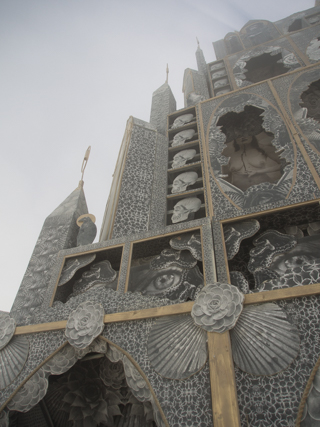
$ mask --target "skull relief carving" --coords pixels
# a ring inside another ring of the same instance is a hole
[[[223,76],[227,74],[226,73],[225,69],[221,69],[223,70],[220,70],[212,74],[212,79],[215,79]]]
[[[195,197],[191,197],[180,200],[176,205],[175,205],[173,210],[174,210],[172,217],[171,216],[172,223],[176,223],[188,220],[190,214],[197,212],[200,209],[201,205],[201,201],[199,198]]]
[[[172,168],[175,168],[180,167],[186,164],[187,161],[193,159],[196,154],[196,150],[194,149],[186,149],[188,150],[183,150],[177,153],[173,158]]]
[[[218,88],[224,86],[228,84],[228,80],[226,79],[220,79],[222,80],[217,80],[214,84],[214,88]]]
[[[175,129],[184,125],[192,121],[193,117],[194,118],[193,114],[185,114],[176,118],[173,123],[171,129]]]
[[[189,185],[193,185],[197,180],[198,179],[198,175],[197,173],[192,171],[188,171],[178,175],[175,179],[174,179],[172,188],[171,193],[178,193],[186,191],[186,190]]]
[[[184,130],[176,134],[173,139],[172,146],[173,147],[177,146],[182,145],[186,142],[185,141],[190,139],[194,136],[195,132],[195,130],[191,129],[187,129],[189,130]]]

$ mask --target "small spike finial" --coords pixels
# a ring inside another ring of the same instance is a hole
[[[197,37],[196,36],[197,43],[199,48],[200,48],[200,43]]]
[[[168,83],[169,68],[167,63],[166,72],[166,83]]]
[[[83,187],[84,182],[83,179],[85,169],[88,162],[89,157],[91,149],[91,146],[89,146],[86,151],[85,154],[81,168],[81,174],[82,172],[81,179],[79,182],[79,187]]]

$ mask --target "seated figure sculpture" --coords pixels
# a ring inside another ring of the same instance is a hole
[[[243,191],[245,191],[251,186],[266,182],[275,183],[282,177],[282,166],[280,157],[272,143],[273,135],[264,131],[261,125],[263,119],[254,111],[239,113],[229,113],[229,117],[225,116],[219,120],[227,118],[227,122],[222,120],[222,131],[227,135],[226,148],[222,151],[222,155],[229,157],[229,163],[222,167],[223,178]]]

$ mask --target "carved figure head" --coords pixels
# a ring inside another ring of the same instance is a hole
[[[172,188],[171,193],[176,194],[174,193],[179,193],[187,190],[188,185],[193,185],[197,180],[198,179],[198,175],[197,173],[192,171],[188,171],[178,175],[175,179],[174,179]]]
[[[173,138],[172,147],[183,145],[185,142],[185,141],[190,139],[194,136],[195,132],[196,131],[192,129],[188,129],[177,133]]]
[[[187,161],[193,159],[196,154],[196,150],[194,149],[186,149],[188,150],[183,150],[177,153],[173,158],[172,168],[175,168],[180,167],[186,164]]]
[[[191,122],[194,117],[194,115],[192,114],[185,114],[180,116],[175,119],[171,128],[171,129],[175,129],[184,125],[190,122]]]
[[[179,201],[174,207],[174,211],[171,219],[173,223],[176,223],[184,221],[188,219],[189,215],[189,214],[197,212],[200,209],[201,205],[201,201],[199,198],[195,197],[190,197]]]

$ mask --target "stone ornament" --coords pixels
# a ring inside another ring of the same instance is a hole
[[[150,331],[148,339],[148,357],[153,368],[160,375],[166,378],[183,380],[188,378],[202,369],[207,359],[207,350],[206,346],[207,336],[206,331],[196,325],[190,315],[176,315],[174,316],[166,316],[156,320]]]
[[[214,79],[222,77],[226,75],[226,71],[227,70],[223,69],[221,70],[220,70],[212,74],[212,79]]]
[[[73,311],[69,317],[66,328],[65,334],[70,344],[76,348],[83,349],[90,345],[94,339],[100,335],[104,328],[104,308],[98,303],[94,303],[89,301],[85,301],[77,307],[77,309]]]
[[[312,39],[309,45],[306,50],[307,55],[309,58],[311,60],[315,61],[319,61],[320,57],[320,41],[318,37],[317,37],[313,39]]]
[[[9,413],[5,408],[0,414],[0,427],[9,427]]]
[[[8,409],[21,412],[27,412],[41,400],[42,400],[45,395],[47,391],[48,385],[48,381],[44,371],[41,367],[18,391],[7,405]]]
[[[18,376],[25,364],[28,357],[29,349],[29,343],[28,339],[24,336],[14,336],[10,341],[0,352],[0,390],[5,388],[14,381],[14,379]]]
[[[194,115],[192,114],[185,114],[176,118],[173,123],[171,127],[171,129],[175,129],[184,125],[190,122],[194,119]]]
[[[301,423],[299,425],[302,427],[314,427],[320,425],[320,368],[318,368],[315,375],[309,391],[309,392],[303,411],[301,419]]]
[[[152,259],[150,265],[153,270],[159,270],[175,265],[184,268],[191,268],[196,267],[197,261],[192,255],[189,251],[178,251],[174,249],[164,249],[161,254]]]
[[[175,194],[183,192],[187,190],[187,187],[195,184],[198,178],[198,174],[196,172],[192,171],[188,171],[178,175],[174,180],[172,186],[171,193]]]
[[[99,262],[95,263],[90,266],[89,270],[83,272],[81,278],[75,281],[73,288],[72,296],[75,296],[87,291],[94,286],[106,286],[111,288],[115,290],[117,283],[114,281],[117,277],[117,273],[112,267],[111,263],[107,259]]]
[[[196,132],[192,129],[188,129],[177,133],[173,138],[172,147],[183,145],[187,140],[192,139]]]
[[[188,150],[183,150],[179,152],[173,157],[172,168],[176,168],[181,167],[185,165],[187,161],[191,160],[195,157],[196,153],[196,150],[194,149],[186,149]]]
[[[10,317],[10,315],[5,313],[1,313],[0,316],[0,350],[2,350],[9,342],[14,334],[15,328],[16,328],[16,324],[14,319]]]
[[[228,260],[230,260],[238,253],[242,240],[250,237],[257,233],[260,228],[260,225],[258,221],[254,219],[248,219],[243,221],[235,223],[224,225],[224,237],[226,248]]]
[[[111,387],[115,389],[119,389],[124,386],[125,374],[121,361],[113,363],[106,356],[100,364],[100,377],[106,387]]]
[[[67,344],[57,353],[50,359],[46,362],[42,369],[49,374],[56,375],[60,375],[64,373],[70,369],[74,365],[78,359],[77,354],[75,348],[68,344]]]
[[[243,308],[244,295],[235,287],[229,284],[219,283],[206,285],[199,294],[192,308],[191,314],[196,324],[197,325],[210,332],[215,332],[222,333],[231,329],[234,327],[238,319]]]
[[[174,207],[173,210],[174,211],[172,217],[171,216],[172,223],[176,223],[184,221],[189,219],[189,220],[193,219],[194,214],[193,216],[192,214],[198,211],[201,207],[201,201],[199,198],[195,197],[191,197],[180,200]]]
[[[202,261],[202,255],[201,236],[200,232],[194,231],[196,232],[185,233],[171,239],[169,243],[172,248],[176,250],[188,250],[193,256],[196,260]]]
[[[232,345],[232,353],[235,362],[240,369],[254,375],[272,375],[286,369],[291,362],[297,357],[300,344],[299,333],[295,325],[290,324],[285,313],[277,304],[271,303],[267,303],[259,305],[246,306],[241,314],[239,319],[235,326],[230,333]]]
[[[275,230],[267,230],[267,231],[258,236],[253,242],[255,247],[250,252],[250,259],[248,265],[248,271],[253,272],[258,268],[265,267],[269,267],[271,264],[273,259],[276,254],[288,251],[293,248],[297,245],[297,241],[294,236],[281,233]]]
[[[226,79],[222,79],[215,81],[214,86],[215,89],[225,86],[228,84],[228,80]]]
[[[81,246],[91,244],[94,240],[96,236],[97,232],[97,228],[95,224],[95,219],[94,215],[90,214],[83,214],[85,215],[81,215],[77,220],[77,223],[80,227],[77,238],[77,246]]]
[[[61,286],[67,283],[76,273],[79,269],[90,264],[91,262],[95,260],[96,256],[96,254],[87,254],[74,258],[70,258],[66,259],[64,266],[62,270],[58,284],[58,286]]]

